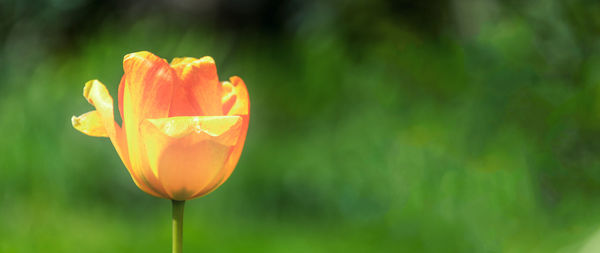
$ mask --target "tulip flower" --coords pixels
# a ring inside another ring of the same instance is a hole
[[[144,51],[125,55],[123,62],[124,74],[120,82],[118,92],[118,106],[122,123],[121,127],[114,119],[113,100],[106,87],[98,80],[87,81],[82,95],[97,109],[71,119],[74,128],[89,136],[106,137],[110,139],[123,163],[128,170],[134,183],[143,191],[153,196],[173,200],[173,252],[181,252],[181,241],[183,210],[184,201],[203,196],[214,190],[227,180],[239,160],[245,140],[249,121],[249,98],[245,83],[236,75],[227,81],[219,82],[214,60],[207,56],[198,59],[189,57],[173,59],[171,63],[149,52]]]

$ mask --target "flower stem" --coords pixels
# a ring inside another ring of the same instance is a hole
[[[183,225],[183,214],[185,201],[172,200],[172,253],[182,253],[182,247]]]

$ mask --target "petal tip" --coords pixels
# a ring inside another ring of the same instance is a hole
[[[128,61],[137,57],[142,58],[146,58],[150,55],[154,55],[151,52],[147,51],[137,51],[139,52],[130,53],[125,55],[123,59],[123,63],[124,62]]]
[[[237,86],[241,83],[245,83],[244,82],[239,76],[235,75],[229,78],[230,81],[233,86]]]
[[[131,67],[136,65],[137,62],[137,64],[142,63],[150,65],[150,66],[158,62],[163,62],[167,64],[168,64],[166,60],[148,51],[140,51],[138,52],[130,53],[124,56],[123,61],[123,66],[126,73],[130,70]]]
[[[92,89],[95,85],[101,84],[100,80],[94,79],[86,82],[83,89],[83,95],[90,104],[94,104],[93,103],[90,97],[90,93]]]
[[[73,128],[85,134],[90,136],[101,137],[109,137],[104,126],[101,121],[101,117],[97,111],[91,111],[78,116],[72,116],[71,121]]]
[[[215,64],[215,60],[210,56],[205,56],[199,59],[197,60],[202,63]]]
[[[76,128],[80,125],[80,122],[79,117],[78,117],[74,115],[73,115],[71,119],[72,126]]]
[[[192,67],[201,68],[205,68],[212,69],[214,70],[216,74],[216,65],[215,61],[212,57],[208,56],[204,56],[204,57],[195,60],[190,63],[186,66],[186,69],[191,69]]]
[[[174,58],[173,58],[170,64],[172,66],[174,66],[180,64],[186,64],[190,62],[196,61],[198,59],[191,57],[176,57]]]

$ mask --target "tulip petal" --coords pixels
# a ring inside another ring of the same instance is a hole
[[[145,142],[145,148],[150,166],[157,174],[169,198],[179,200],[186,200],[210,191],[216,186],[212,182],[220,179],[215,179],[218,175],[222,175],[222,171],[234,148],[238,145],[243,123],[242,116],[198,116],[196,117],[176,117],[146,120],[142,123],[141,132]],[[213,188],[206,188],[211,185]]]
[[[221,99],[222,88],[218,79],[216,66],[213,57],[206,56],[199,59],[191,58],[175,58],[171,64],[181,81],[175,88],[170,113],[170,117],[181,116],[214,116],[223,115],[220,97]]]
[[[238,162],[242,152],[246,137],[249,124],[249,110],[250,108],[249,97],[246,86],[242,79],[236,76],[230,77],[230,82],[223,82],[224,93],[223,98],[223,110],[225,114],[230,116],[237,115],[242,117],[242,130],[238,141],[220,174],[214,178],[218,179],[210,184],[207,188],[212,189],[216,189],[227,180],[235,168]],[[198,197],[210,193],[210,192],[201,193],[193,197]]]
[[[182,73],[184,68],[189,64],[199,59],[192,57],[177,57],[173,59],[170,64],[171,66],[176,72],[178,76],[181,76],[181,72]]]
[[[173,70],[166,61],[151,53],[145,51],[126,55],[123,60],[124,74],[120,89],[122,94],[124,117],[128,119],[133,118],[141,120],[148,118],[164,117],[168,115],[171,99],[172,90],[177,78]],[[134,130],[138,130],[136,126]]]
[[[97,80],[90,80],[85,85],[83,95],[96,109],[96,110],[84,114],[78,117],[73,117],[72,122],[74,127],[84,133],[95,136],[105,136],[109,137],[122,161],[129,171],[134,182],[139,188],[148,193],[155,196],[159,196],[156,192],[150,189],[141,181],[139,176],[132,171],[127,148],[127,140],[125,134],[119,126],[114,120],[113,100],[105,86]]]
[[[90,80],[84,85],[83,95],[89,103],[96,108],[95,114],[96,119],[101,121],[101,123],[104,127],[104,131],[106,132],[106,136],[110,137],[114,144],[120,144],[121,139],[116,139],[122,136],[117,136],[117,132],[120,132],[120,128],[114,120],[113,104],[113,100],[105,86],[99,80]],[[115,145],[120,155],[122,154],[121,150],[121,145]],[[85,115],[88,117],[92,115]]]
[[[193,97],[190,93],[188,88],[181,85],[177,85],[179,86],[174,87],[172,101],[170,108],[169,117],[188,116],[199,116],[203,115],[200,109],[194,101]]]
[[[223,82],[223,87],[225,91],[229,90],[229,93],[224,93],[222,98],[223,108],[224,115],[249,115],[249,111],[250,107],[248,91],[244,82],[241,78],[237,76],[230,77],[230,82]],[[231,103],[231,105],[227,106],[227,103]],[[234,102],[230,102],[231,99]]]
[[[143,182],[150,188],[159,193],[164,192],[160,183],[150,169],[144,156],[143,141],[140,136],[140,125],[143,120],[149,118],[162,118],[168,116],[169,109],[172,98],[172,92],[174,83],[178,81],[175,72],[165,60],[149,52],[144,51],[125,55],[123,62],[124,74],[122,83],[120,88],[122,96],[123,120],[124,129],[126,133],[128,141],[128,149],[130,156],[131,166],[140,177]]]
[[[73,116],[71,121],[74,128],[85,134],[90,136],[101,137],[108,137],[108,135],[105,128],[100,115],[96,110],[85,113],[79,116]]]

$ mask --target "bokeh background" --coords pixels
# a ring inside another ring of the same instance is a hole
[[[98,78],[105,83],[115,98],[122,71],[122,57],[129,52],[148,50],[164,58],[212,55],[216,60],[221,80],[239,74],[248,86],[252,104],[250,128],[244,152],[233,175],[219,190],[186,204],[184,246],[185,252],[600,252],[600,3],[593,1],[444,0],[428,1],[392,0],[317,1],[167,0],[137,1],[127,0],[0,0],[0,252],[170,252],[170,201],[151,197],[136,188],[108,139],[86,137],[71,127],[70,117],[92,109],[81,95],[85,81]]]

